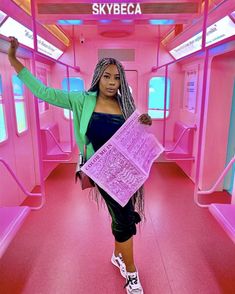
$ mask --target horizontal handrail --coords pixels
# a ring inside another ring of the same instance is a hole
[[[170,162],[171,161],[175,161],[173,162],[178,161],[194,161],[195,159],[195,157],[191,156],[189,157],[173,157],[171,158],[165,157],[166,160]]]
[[[223,179],[226,175],[235,161],[235,154],[233,158],[232,158],[227,166],[221,174],[215,183],[211,188],[211,189],[203,191],[198,191],[198,194],[210,194],[214,192],[217,186]]]
[[[172,152],[174,151],[179,144],[185,134],[188,130],[195,129],[196,131],[197,127],[196,124],[195,126],[190,126],[184,129],[178,139],[175,144],[171,149],[165,150],[165,153]]]
[[[26,190],[20,182],[19,180],[11,168],[6,162],[6,161],[1,158],[0,157],[0,162],[5,166],[8,171],[12,176],[20,188],[26,195],[31,196],[44,196],[40,193],[32,193]]]
[[[44,159],[41,161],[46,162],[53,162],[64,163],[71,162],[72,156],[71,156],[67,159],[60,159],[62,160],[58,159]]]
[[[68,154],[72,152],[72,150],[68,151],[64,151],[59,144],[56,138],[49,128],[44,128],[40,130],[44,130],[47,131],[54,141],[57,146],[61,151],[62,152]]]

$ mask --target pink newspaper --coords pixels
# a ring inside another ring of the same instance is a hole
[[[82,170],[84,172],[92,179],[116,201],[123,207],[127,204],[129,200],[137,190],[141,187],[148,177],[153,162],[164,150],[163,146],[159,143],[154,135],[148,132],[149,126],[142,124],[137,120],[140,115],[139,111],[135,111],[116,133],[83,165]]]

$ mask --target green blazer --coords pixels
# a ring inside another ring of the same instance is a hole
[[[84,91],[78,92],[70,92],[52,88],[47,87],[43,84],[34,76],[31,73],[28,69],[24,67],[18,74],[19,79],[24,83],[35,96],[49,103],[62,108],[68,109],[73,111],[73,118],[74,130],[76,141],[81,152],[83,152],[83,147],[87,140],[86,135],[87,128],[92,114],[96,106],[97,92],[88,92]],[[87,160],[94,154],[94,150],[92,144],[88,142],[87,147]]]

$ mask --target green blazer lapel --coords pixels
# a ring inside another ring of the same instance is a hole
[[[84,102],[83,107],[80,124],[80,134],[84,136],[85,136],[90,119],[93,112],[95,108],[96,104],[96,102],[97,92],[87,92]]]

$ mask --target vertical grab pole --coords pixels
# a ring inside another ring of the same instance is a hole
[[[69,117],[70,133],[70,146],[71,152],[72,154],[73,146],[73,137],[72,122],[71,109],[69,112]],[[70,78],[69,72],[69,68],[70,67],[66,66],[67,83],[67,88],[70,93],[70,83],[69,76]]]
[[[74,61],[73,59],[74,63],[74,68],[76,68],[76,55],[75,40],[74,25],[72,27],[72,39],[73,45],[72,43],[73,47],[73,57]]]
[[[39,111],[37,98],[34,96],[35,115],[36,121],[37,141],[38,145],[38,149],[39,169],[40,183],[41,189],[42,199],[41,203],[39,207],[35,207],[34,209],[38,209],[42,208],[45,203],[46,199],[45,198],[45,186],[43,178],[43,171],[42,150],[42,144],[40,136],[40,126]],[[35,52],[39,51],[38,50],[37,41],[37,31],[35,15],[35,1],[31,0],[31,7],[32,23],[33,39],[34,45],[33,56],[32,65],[32,69],[34,76],[36,73],[35,56]]]
[[[199,134],[197,150],[198,150],[196,161],[196,170],[195,179],[194,196],[194,200],[197,205],[201,207],[208,207],[208,205],[204,205],[199,203],[198,198],[198,188],[199,184],[200,168],[201,163],[202,143],[203,132],[204,122],[205,104],[206,100],[207,88],[208,65],[209,51],[205,48],[206,42],[206,30],[207,26],[208,8],[208,0],[205,0],[204,13],[203,29],[202,40],[202,48],[205,52],[204,64],[203,71],[203,83],[202,88],[201,109],[200,113],[199,130]]]
[[[209,0],[205,0],[204,9],[204,16],[203,23],[202,38],[202,50],[205,50],[206,46],[206,35],[207,25],[208,13],[208,9],[209,3],[208,5]]]
[[[233,184],[232,197],[231,204],[234,204],[235,206],[235,184]],[[234,174],[233,183],[235,183],[235,172]]]
[[[157,50],[157,69],[159,67],[159,63],[160,51],[160,26],[158,26],[158,35]]]
[[[167,87],[168,71],[168,65],[166,65],[165,72],[165,85],[164,100],[164,114],[163,129],[163,145],[165,148],[166,134],[166,110],[167,94]]]

